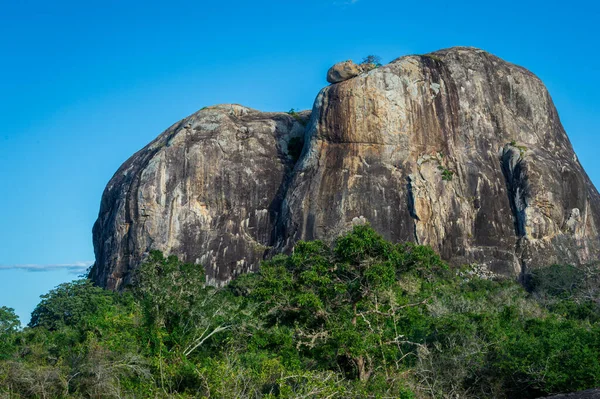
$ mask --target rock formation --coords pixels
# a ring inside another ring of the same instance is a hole
[[[223,282],[239,273],[256,269],[261,258],[280,251],[290,251],[298,240],[333,239],[356,223],[367,222],[392,241],[410,241],[430,245],[452,264],[476,263],[503,275],[521,275],[530,269],[558,262],[585,263],[597,259],[600,252],[600,196],[578,162],[549,95],[542,82],[529,71],[474,48],[452,48],[421,56],[407,56],[323,89],[317,97],[306,129],[302,126],[308,114],[263,114],[240,106],[213,106],[179,122],[126,162],[107,185],[94,231],[96,263],[90,276],[101,286],[118,289],[152,247],[204,265],[211,282]],[[305,142],[299,159],[287,146],[296,147]]]
[[[341,82],[355,77],[368,70],[368,69],[372,69],[375,67],[368,67],[364,65],[355,64],[352,60],[348,60],[343,62],[337,63],[331,67],[328,71],[327,76],[327,81],[332,84]]]
[[[273,240],[274,230],[284,193],[282,189],[295,162],[294,152],[299,153],[295,146],[301,145],[307,112],[292,116],[284,113],[263,113],[237,105],[220,105],[203,109],[172,126],[123,164],[108,184],[103,194],[99,216],[93,228],[93,237],[96,262],[89,276],[96,282],[111,289],[118,289],[129,280],[131,270],[137,266],[151,249],[157,249],[169,254],[177,254],[183,261],[199,263],[205,267],[209,281],[225,281],[233,276],[253,269],[264,256]]]

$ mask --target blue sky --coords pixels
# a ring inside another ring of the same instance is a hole
[[[428,52],[457,45],[477,46],[533,71],[546,83],[581,162],[596,185],[600,185],[600,114],[599,77],[600,70],[599,27],[600,7],[594,1],[453,1],[344,0],[272,1],[68,1],[0,1],[0,215],[0,305],[14,307],[25,324],[39,296],[61,282],[73,279],[94,259],[90,232],[96,217],[103,188],[120,164],[171,124],[206,105],[232,102],[267,111],[310,108],[319,89],[326,85],[325,73],[333,62],[377,53],[386,62],[402,55]]]

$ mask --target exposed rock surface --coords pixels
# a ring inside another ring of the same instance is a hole
[[[530,72],[480,50],[469,48],[452,48],[424,56],[407,56],[359,77],[323,89],[316,100],[307,136],[306,152],[297,167],[284,204],[283,221],[286,226],[283,247],[290,248],[296,240],[333,237],[348,229],[356,218],[366,219],[377,230],[393,241],[412,241],[430,245],[452,263],[478,263],[487,265],[494,273],[518,274],[526,267],[535,267],[560,262],[586,262],[598,257],[600,209],[600,197],[576,158],[550,97],[542,82]]]
[[[230,277],[249,270],[261,260],[274,240],[273,233],[283,195],[282,187],[294,163],[287,144],[304,134],[303,120],[308,118],[308,112],[296,114],[296,118],[284,113],[263,113],[237,105],[220,105],[203,109],[169,128],[151,143],[124,163],[108,184],[102,198],[100,213],[93,230],[96,263],[91,272],[91,278],[102,286],[116,290],[129,281],[130,273],[151,249],[159,249],[165,253],[176,254],[188,262],[196,262],[205,266],[209,281],[226,281]]]
[[[280,251],[289,251],[299,239],[332,239],[358,223],[368,222],[388,239],[431,245],[442,257],[455,264],[476,263],[498,274],[517,275],[529,269],[558,262],[583,263],[599,258],[600,197],[575,156],[550,97],[542,82],[529,71],[474,48],[453,48],[422,56],[404,56],[389,64],[323,89],[317,97],[305,134],[303,153],[295,166],[286,144],[303,133],[303,124],[287,114],[265,114],[237,106],[210,107],[173,126],[123,165],[107,186],[93,236],[97,260],[91,277],[101,285],[117,289],[151,247],[203,264],[210,279],[224,281],[239,273],[256,268],[261,257]]]
[[[579,392],[564,394],[555,395],[547,397],[547,399],[600,399],[600,389],[593,389]]]
[[[367,70],[366,65],[355,64],[352,60],[348,60],[343,62],[337,63],[331,67],[328,71],[327,76],[327,81],[330,83],[338,83],[350,79],[359,75]]]

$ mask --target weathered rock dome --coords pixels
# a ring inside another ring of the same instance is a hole
[[[367,222],[388,239],[430,245],[452,264],[477,263],[499,274],[514,275],[557,262],[584,263],[597,259],[600,253],[600,196],[579,163],[544,84],[530,72],[479,49],[458,47],[419,56],[405,56],[381,67],[323,89],[317,97],[311,114],[263,113],[236,105],[209,107],[177,123],[128,160],[111,179],[103,195],[99,216],[94,228],[95,265],[90,277],[102,286],[119,289],[150,249],[158,249],[205,266],[210,282],[223,282],[240,273],[256,269],[261,259],[281,251],[289,251],[298,240],[333,239],[357,222]],[[296,158],[303,141],[301,156]]]
[[[187,262],[196,262],[205,266],[208,278],[215,283],[228,280],[233,276],[254,269],[270,248],[284,193],[282,187],[290,175],[294,164],[294,147],[301,143],[308,114],[264,113],[238,105],[225,104],[205,108],[172,126],[123,164],[108,184],[103,194],[99,216],[93,228],[93,238],[96,262],[89,276],[99,285],[118,290],[129,279],[131,270],[139,264],[151,249],[158,249],[166,253],[175,254]]]

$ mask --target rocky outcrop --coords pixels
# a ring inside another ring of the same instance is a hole
[[[328,71],[327,76],[327,81],[332,84],[337,83],[356,77],[362,73],[375,68],[375,64],[355,64],[352,60],[348,60],[343,62],[337,63],[331,67]]]
[[[431,246],[452,263],[480,263],[497,273],[518,274],[528,267],[536,267],[558,262],[587,262],[598,256],[600,197],[577,160],[548,93],[541,81],[528,71],[480,50],[468,48],[454,48],[422,56],[407,56],[359,77],[323,89],[317,98],[307,136],[307,149],[286,195],[283,212],[286,235],[282,247],[289,248],[298,240],[337,236],[358,219],[365,219],[392,241],[413,241]]]
[[[131,272],[151,249],[157,249],[169,254],[175,254],[187,262],[199,263],[205,267],[208,280],[216,283],[250,270],[262,259],[274,242],[274,230],[283,197],[282,188],[295,162],[294,153],[302,142],[305,121],[309,114],[263,113],[237,105],[220,105],[203,109],[169,128],[148,145],[125,162],[110,181],[103,194],[99,216],[93,228],[93,237],[96,259],[90,277],[100,285],[117,290],[130,280]]]
[[[430,245],[453,264],[476,263],[493,272],[508,275],[524,275],[528,269],[559,262],[582,263],[597,259],[600,252],[600,197],[577,160],[548,92],[540,80],[528,71],[474,48],[453,48],[422,56],[407,56],[321,90],[304,133],[303,118],[309,115],[264,114],[238,106],[210,107],[173,126],[123,165],[107,186],[93,236],[97,260],[91,276],[101,285],[117,289],[150,248],[156,248],[204,265],[211,280],[224,281],[239,273],[257,268],[260,258],[281,251],[290,251],[298,240],[332,239],[359,223],[368,222],[388,239]],[[298,153],[286,148],[292,142],[298,150],[304,135],[304,147],[297,163],[293,165]]]

